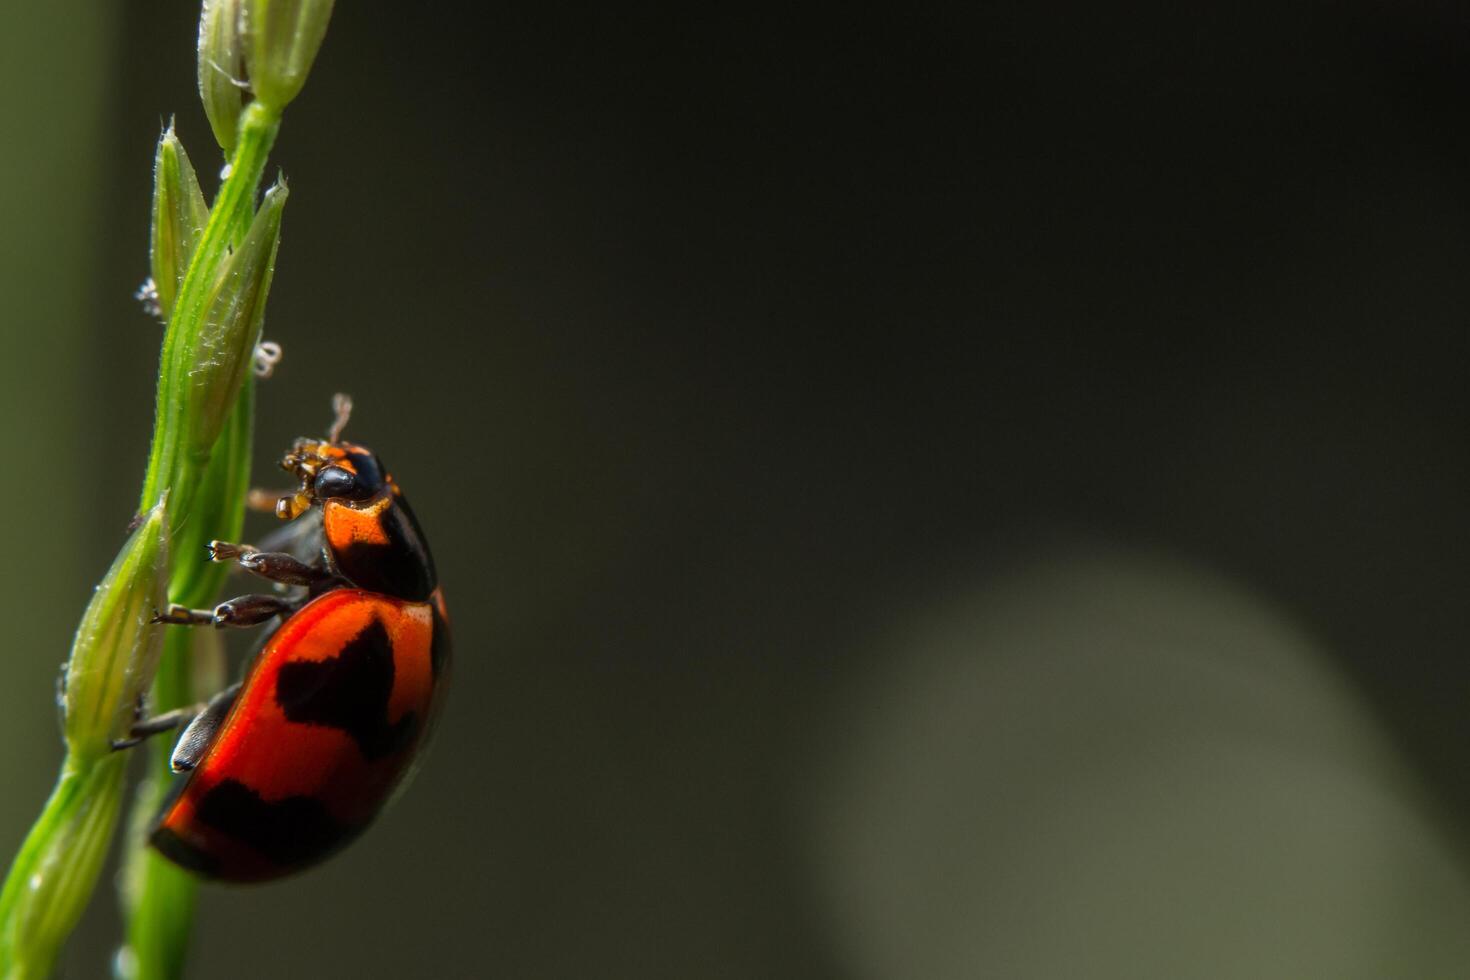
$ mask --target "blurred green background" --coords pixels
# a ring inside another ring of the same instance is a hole
[[[447,3],[343,5],[275,152],[293,187],[266,331],[286,357],[259,397],[259,474],[294,435],[322,431],[333,390],[356,396],[351,435],[376,447],[399,475],[433,541],[457,629],[456,687],[416,784],[362,841],[323,868],[274,887],[205,890],[193,962],[195,976],[650,978],[1463,977],[1470,969],[1470,570],[1466,311],[1470,309],[1470,20],[1453,4],[988,5],[964,10],[584,9]],[[14,852],[59,763],[52,685],[80,611],[131,517],[147,448],[159,332],[129,295],[144,276],[152,142],[171,113],[203,176],[214,169],[193,79],[194,5],[173,3],[13,5],[0,44],[0,291],[0,456],[12,497],[0,607],[11,632],[0,691],[0,851]],[[101,977],[118,928],[105,886],[65,957],[65,976]]]

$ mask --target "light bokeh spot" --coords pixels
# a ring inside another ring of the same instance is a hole
[[[1267,602],[1216,576],[1158,557],[1104,549],[1029,560],[898,624],[879,640],[882,669],[839,696],[823,748],[813,757],[807,819],[816,908],[826,917],[837,956],[853,976],[875,980],[995,978],[1355,978],[1460,976],[1470,959],[1470,891],[1407,767],[1387,743],[1370,710],[1308,635]]]

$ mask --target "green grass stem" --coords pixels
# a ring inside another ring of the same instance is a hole
[[[128,756],[112,749],[113,741],[127,736],[144,691],[156,713],[198,702],[222,684],[222,646],[213,631],[168,630],[151,622],[170,600],[196,608],[216,600],[228,568],[207,562],[204,547],[211,538],[239,541],[248,489],[254,391],[251,370],[273,274],[287,189],[279,182],[260,197],[261,184],[285,107],[304,84],[330,18],[332,0],[205,0],[199,37],[200,92],[229,166],[207,214],[195,172],[172,127],[162,135],[155,163],[154,212],[150,245],[153,288],[146,292],[167,324],[159,365],[155,423],[141,496],[140,519],[83,613],[65,675],[63,727],[67,752],[56,787],[0,886],[0,980],[47,977],[94,890],[121,812]],[[150,771],[136,797],[121,880],[127,937],[115,961],[126,978],[166,980],[182,974],[193,916],[196,881],[146,848],[143,836],[169,785],[167,739],[146,749]],[[243,61],[256,99],[240,105],[228,95]]]

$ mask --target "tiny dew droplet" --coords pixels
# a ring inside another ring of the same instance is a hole
[[[162,315],[162,310],[159,293],[154,279],[150,277],[134,292],[134,298],[142,304],[143,309],[147,315],[157,317]]]
[[[281,346],[275,341],[260,341],[255,347],[253,369],[256,377],[263,379],[270,379],[276,366],[281,360],[283,353]]]

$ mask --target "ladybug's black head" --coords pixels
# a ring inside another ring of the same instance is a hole
[[[315,472],[311,479],[311,493],[317,500],[336,499],[359,501],[371,499],[390,484],[379,458],[364,447],[352,443],[333,447],[336,451]]]
[[[282,460],[281,466],[300,480],[300,491],[277,501],[276,514],[284,519],[297,517],[317,501],[336,500],[352,505],[372,500],[386,489],[393,487],[392,479],[375,453],[361,445],[340,441],[340,435],[351,409],[351,400],[342,394],[334,398],[336,417],[327,441],[299,438]]]

